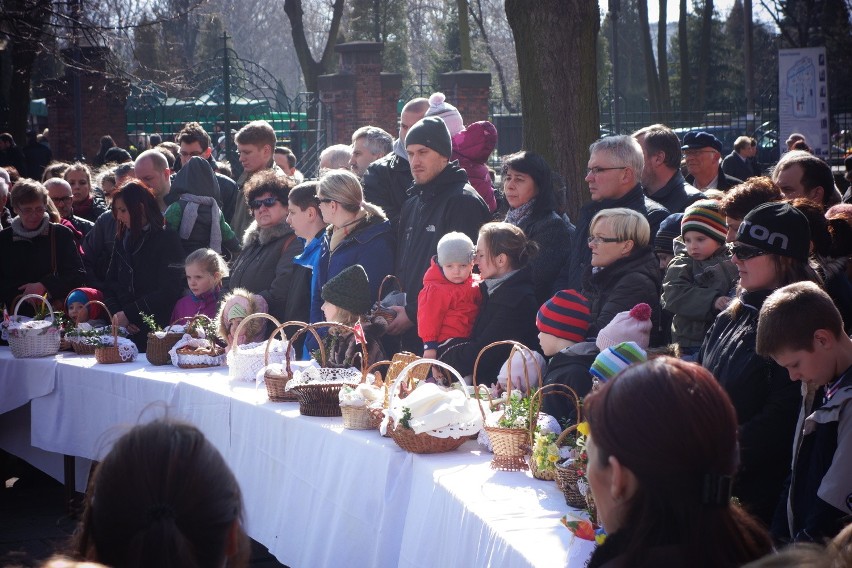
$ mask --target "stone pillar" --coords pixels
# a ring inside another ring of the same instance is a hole
[[[440,74],[440,89],[447,96],[446,100],[457,107],[466,125],[474,122],[489,120],[490,112],[489,106],[491,79],[491,73],[463,70]]]
[[[383,47],[382,43],[364,41],[357,41],[337,45],[335,49],[340,54],[339,73],[320,76],[318,83],[320,100],[329,107],[332,123],[330,144],[340,143],[347,144],[351,142],[351,135],[359,127],[369,125],[378,126],[393,134],[398,133],[396,105],[401,89],[401,75],[383,72],[381,58]]]
[[[106,60],[109,55],[109,49],[104,47],[82,47],[81,52],[82,65],[86,69],[80,74],[81,94],[83,155],[90,164],[100,150],[100,137],[106,134],[110,134],[118,146],[128,148],[128,143],[125,107],[129,91],[129,84],[124,80],[108,76],[106,72]],[[75,154],[74,107],[71,70],[67,69],[64,77],[46,82],[47,97],[49,137],[54,160],[72,160]]]

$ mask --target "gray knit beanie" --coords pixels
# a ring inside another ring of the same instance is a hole
[[[437,249],[438,265],[445,266],[450,263],[458,263],[467,264],[472,261],[474,253],[474,244],[468,236],[460,232],[450,232],[443,236],[438,242]]]
[[[445,157],[450,159],[452,155],[452,142],[449,131],[444,121],[437,117],[426,117],[418,122],[409,129],[405,141],[406,147],[413,144],[419,144],[430,148]]]

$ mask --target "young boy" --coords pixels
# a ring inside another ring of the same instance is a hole
[[[682,249],[669,264],[663,283],[662,307],[673,314],[672,327],[672,341],[680,345],[681,353],[687,359],[693,357],[701,346],[707,331],[718,313],[726,308],[731,300],[729,294],[738,276],[737,270],[731,261],[731,254],[725,246],[727,228],[724,217],[720,212],[718,201],[702,200],[694,203],[685,210],[681,225],[681,242],[675,241],[676,252],[680,243]]]
[[[440,239],[437,246],[437,252],[423,278],[423,286],[418,297],[418,334],[424,344],[424,358],[435,358],[439,344],[453,338],[466,338],[470,336],[482,301],[478,276],[472,275],[474,251],[474,244],[468,236],[459,232],[450,232]]]
[[[788,370],[791,380],[802,380],[803,401],[794,442],[792,472],[776,513],[772,528],[773,537],[782,541],[822,541],[835,535],[841,530],[852,511],[852,404],[852,340],[844,334],[841,315],[828,295],[813,282],[798,282],[776,290],[764,303],[759,313],[756,349],[759,355],[772,358]]]

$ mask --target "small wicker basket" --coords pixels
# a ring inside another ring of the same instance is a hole
[[[234,334],[234,342],[227,355],[228,372],[229,378],[255,382],[257,373],[264,367],[269,364],[269,344],[274,341],[274,333],[266,342],[267,348],[263,355],[256,350],[247,353],[240,349],[241,345],[237,342],[247,322],[256,319],[266,319],[272,322],[276,328],[282,324],[274,317],[261,311],[246,316],[239,324]],[[279,363],[283,362],[284,354],[279,352],[274,352],[277,359],[272,362]],[[252,346],[259,347],[257,342]],[[289,349],[289,345],[285,345],[285,349]]]
[[[370,318],[379,317],[384,318],[389,325],[396,317],[396,312],[388,307],[384,306],[382,303],[384,287],[387,282],[396,282],[397,286],[402,289],[400,280],[394,275],[386,275],[380,284],[378,291],[378,298],[372,307],[370,314]]]
[[[532,434],[535,430],[540,404],[540,398],[531,397],[529,407],[528,428],[513,428],[489,426],[486,423],[483,427],[491,443],[493,455],[490,468],[503,471],[521,471],[529,469],[526,456],[532,444]],[[518,342],[510,340],[503,340],[494,342],[483,347],[474,363],[473,376],[474,392],[479,392],[477,384],[477,372],[481,358],[485,352],[494,347],[504,345],[512,346],[509,356],[509,371],[507,375],[507,393],[512,393],[511,360],[516,354],[525,351],[532,356],[532,351],[524,345]],[[476,398],[485,423],[486,417],[482,404],[482,398]],[[542,380],[540,367],[536,364],[538,379],[538,387],[541,388]],[[524,369],[526,383],[529,388],[530,383],[525,364]],[[489,406],[493,405],[489,394]]]
[[[557,383],[544,386],[533,394],[533,398],[538,397],[539,399],[538,407],[540,408],[544,396],[563,396],[571,400],[575,406],[575,415],[578,421],[581,420],[581,405],[579,395],[570,386],[563,384]],[[556,478],[556,471],[555,466],[551,469],[538,469],[534,455],[529,455],[529,467],[532,474],[535,478],[547,481],[554,481]],[[565,440],[564,436],[560,434],[556,441],[556,445],[561,447]],[[567,428],[568,432],[576,430],[576,424]],[[535,442],[535,432],[533,428],[531,435],[533,442]]]
[[[366,405],[362,406],[341,405],[341,411],[343,419],[344,429],[365,430],[378,429],[383,418],[383,408],[374,408]],[[367,378],[373,372],[380,383],[381,381],[381,374],[374,370],[381,366],[388,366],[392,365],[392,361],[385,360],[372,363],[367,370]],[[387,398],[385,398],[385,405],[387,402]]]
[[[112,333],[112,345],[96,344],[94,350],[96,362],[102,364],[115,364],[125,362],[121,355],[118,342],[118,326],[115,322],[111,313],[105,304],[97,300],[90,300],[83,307],[87,307],[91,304],[95,304],[100,306],[104,309],[111,324],[110,328]]]
[[[156,366],[168,365],[172,363],[171,357],[169,352],[175,344],[183,338],[184,333],[171,331],[172,326],[176,325],[180,322],[186,320],[191,323],[196,316],[184,316],[176,320],[164,329],[165,333],[164,337],[160,338],[153,332],[147,333],[146,357],[149,363]],[[195,336],[192,330],[185,331],[191,335]]]
[[[33,329],[20,328],[8,331],[8,342],[14,358],[32,358],[50,356],[58,354],[61,338],[61,334],[59,328],[52,326]],[[55,316],[52,306],[44,297],[37,294],[28,294],[21,297],[16,304],[12,321],[18,321],[18,310],[22,303],[29,299],[37,299],[44,303],[49,311],[49,318],[44,321],[55,322]]]
[[[290,349],[286,349],[285,358],[284,373],[277,373],[267,368],[264,374],[264,380],[270,401],[275,402],[297,402],[298,399],[295,393],[286,390],[287,382],[292,379],[293,375],[290,363]],[[264,366],[268,368],[269,362],[269,349],[274,338],[280,332],[284,338],[283,330],[289,327],[299,326],[301,330],[307,328],[308,324],[296,321],[289,321],[277,326],[269,336],[264,356]],[[324,347],[320,338],[316,331],[312,329],[311,330],[317,340],[322,357],[324,358]],[[292,338],[290,342],[292,345]]]

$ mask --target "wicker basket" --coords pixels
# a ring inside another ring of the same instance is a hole
[[[254,319],[266,319],[273,322],[275,327],[280,326],[280,322],[269,314],[258,312],[249,315],[242,320],[236,329],[234,343],[227,355],[228,373],[230,378],[254,382],[259,371],[265,366],[269,364],[269,347],[274,340],[274,335],[268,339],[266,353],[252,352],[245,352],[237,342],[246,323]],[[283,363],[285,353],[277,352],[272,353],[276,357],[272,363]],[[260,343],[254,343],[253,346],[258,347]],[[284,347],[289,350],[289,343]]]
[[[566,504],[575,508],[582,509],[587,507],[586,498],[580,490],[578,482],[582,476],[580,475],[577,467],[573,465],[565,466],[557,465],[555,475],[557,485],[563,493],[565,498]]]
[[[53,325],[46,327],[30,329],[20,328],[8,331],[8,342],[14,358],[32,358],[50,356],[58,354],[61,338],[60,329]],[[16,304],[12,321],[19,321],[18,312],[20,305],[29,298],[38,299],[46,305],[49,312],[49,318],[44,321],[55,322],[55,316],[52,306],[44,297],[37,294],[28,294],[21,297]]]
[[[170,351],[170,354],[173,364],[182,369],[194,369],[218,367],[223,365],[225,361],[225,349],[216,344],[215,337],[203,337],[207,344],[199,350],[191,350],[181,345],[182,339],[175,343]],[[192,328],[197,320],[207,320],[207,324],[212,324],[212,320],[207,316],[203,314],[198,314],[192,316],[186,327]],[[191,331],[188,335],[192,336]],[[198,360],[199,357],[204,360]]]
[[[287,383],[293,376],[290,358],[290,348],[285,351],[284,372],[279,374],[267,369],[264,373],[264,380],[270,401],[275,402],[297,402],[298,399],[295,393],[286,390]],[[300,331],[308,327],[307,323],[295,321],[290,321],[279,325],[273,331],[267,341],[267,345],[264,357],[264,366],[269,366],[269,349],[271,342],[278,333],[289,327],[296,326],[300,326]],[[324,358],[324,347],[321,340],[315,330],[311,330],[317,340],[322,357]],[[297,331],[294,338],[299,332]],[[290,342],[292,345],[292,338]]]
[[[412,429],[395,425],[394,420],[389,420],[387,430],[391,438],[403,449],[410,452],[419,454],[440,453],[456,450],[468,440],[469,436],[460,436],[459,438],[434,436],[428,432],[415,433]],[[458,372],[452,367],[440,361],[429,359],[419,359],[410,363],[404,367],[390,389],[391,402],[403,382],[408,379],[408,374],[416,365],[432,365],[441,367],[449,371],[464,386],[464,382]],[[462,391],[469,398],[467,391],[463,387]]]
[[[526,456],[532,446],[532,434],[535,430],[540,402],[540,398],[531,397],[529,408],[528,428],[511,428],[488,426],[486,423],[483,427],[489,439],[494,453],[490,468],[503,471],[523,471],[529,469]],[[521,343],[511,340],[495,341],[483,347],[475,360],[473,372],[473,380],[474,392],[479,392],[477,384],[477,372],[480,361],[484,353],[494,347],[504,345],[512,346],[509,357],[509,370],[511,370],[511,360],[518,353],[525,352],[532,354],[531,350]],[[507,394],[512,392],[512,381],[511,372],[507,372]],[[486,416],[482,404],[482,399],[477,396],[478,406],[485,422]],[[541,369],[536,365],[538,377],[538,385],[540,389],[542,381]],[[525,380],[526,384],[531,384],[524,365]],[[493,405],[489,395],[489,406]]]
[[[152,332],[147,333],[146,357],[149,363],[156,366],[168,365],[172,363],[171,357],[169,352],[174,346],[179,341],[183,338],[184,333],[170,331],[173,326],[184,320],[194,321],[195,316],[185,316],[176,320],[165,328],[166,335],[162,338],[158,337]],[[190,330],[189,334],[195,336]]]
[[[96,345],[88,342],[84,340],[69,340],[71,347],[76,354],[81,355],[94,355],[96,347]]]
[[[348,429],[363,430],[378,429],[383,418],[383,408],[373,408],[369,406],[353,406],[340,404],[344,428]],[[367,377],[374,372],[378,382],[382,381],[381,374],[376,369],[381,366],[390,366],[393,362],[386,360],[373,363],[367,369]],[[387,397],[383,403],[387,404]]]
[[[299,402],[300,414],[307,416],[318,416],[327,417],[342,416],[339,400],[339,392],[345,382],[326,383],[320,382],[316,384],[302,384],[290,388],[288,392],[295,392]],[[319,327],[326,327],[342,329],[355,333],[353,328],[339,323],[331,322],[319,322],[312,324],[308,324],[302,329],[296,332],[291,341],[295,341],[299,335],[309,330],[313,330],[319,344],[323,345],[315,329]],[[327,357],[325,350],[321,349],[320,374],[331,377],[347,371],[344,369],[326,367]],[[366,341],[361,343],[362,364],[360,380],[354,381],[352,385],[365,381],[369,365]],[[288,349],[286,364],[286,372],[290,373],[289,351]]]
[[[113,316],[105,304],[97,300],[91,300],[83,306],[87,307],[91,304],[96,304],[100,306],[104,309],[111,324],[112,340],[112,345],[95,344],[94,348],[94,354],[97,363],[104,364],[113,364],[125,362],[121,355],[118,343],[118,326],[113,320]]]
[[[581,404],[579,395],[570,387],[564,384],[557,383],[543,386],[532,396],[540,398],[538,406],[540,407],[544,396],[563,396],[573,401],[575,406],[575,415],[578,421],[581,420]],[[554,481],[556,477],[555,465],[553,469],[542,470],[537,467],[535,457],[531,455],[529,457],[529,467],[532,474],[535,478],[547,481]],[[564,430],[556,440],[556,446],[561,446],[565,441],[567,435]],[[576,424],[565,429],[570,433],[576,429]],[[534,443],[535,441],[535,434],[533,430],[532,437]]]
[[[383,305],[382,303],[384,286],[388,281],[395,282],[401,291],[402,288],[401,283],[397,277],[393,275],[386,275],[380,284],[378,291],[378,298],[370,310],[370,319],[380,317],[385,319],[389,325],[396,317],[396,312],[390,308]]]

